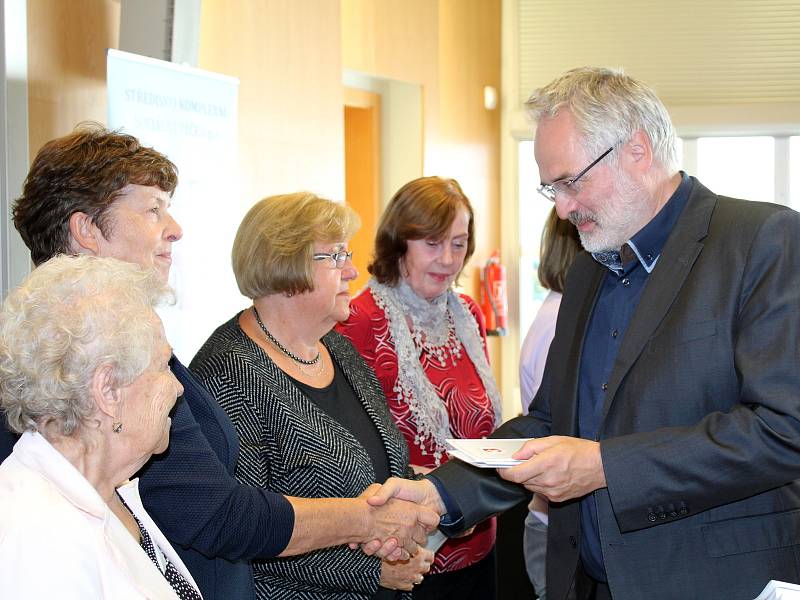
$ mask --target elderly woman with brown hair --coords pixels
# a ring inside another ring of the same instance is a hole
[[[411,465],[422,474],[447,460],[445,445],[446,438],[480,438],[492,433],[500,419],[500,396],[488,362],[483,318],[473,300],[451,289],[475,249],[472,205],[455,180],[428,176],[407,183],[394,195],[380,220],[376,236],[374,258],[368,269],[373,276],[366,290],[352,301],[350,317],[338,330],[350,339],[376,373],[388,400],[388,406],[411,450]],[[473,534],[446,542],[438,552],[425,582],[414,590],[414,598],[487,600],[495,597],[494,560],[495,523],[493,518],[477,526]]]
[[[142,506],[136,480],[128,481],[152,456],[168,449],[171,410],[183,389],[169,368],[171,350],[154,307],[167,293],[167,287],[156,273],[113,259],[58,256],[37,269],[5,300],[0,317],[0,400],[10,428],[22,436],[0,468],[0,580],[5,598],[133,598],[198,600],[201,596],[188,570]]]
[[[310,497],[359,496],[374,482],[383,482],[390,476],[410,476],[407,445],[390,418],[379,382],[350,343],[331,328],[349,316],[349,282],[357,276],[347,244],[360,222],[353,210],[307,192],[264,198],[249,211],[238,229],[232,252],[233,270],[240,290],[254,304],[218,328],[199,351],[189,367],[212,393],[235,425],[241,448],[237,476],[242,482],[286,495]],[[428,570],[432,555],[423,548],[408,561],[388,562],[341,545],[291,558],[253,561],[257,598],[305,599],[322,598],[355,599],[398,597],[394,590],[409,590]]]

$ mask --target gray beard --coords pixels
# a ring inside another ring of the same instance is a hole
[[[583,222],[588,217],[596,223],[595,230],[590,233],[578,232],[581,243],[584,249],[591,253],[611,251],[619,251],[621,247],[647,223],[645,214],[648,204],[647,193],[641,186],[621,176],[615,187],[616,205],[600,213],[592,214],[578,214],[570,215],[570,220],[573,224]]]

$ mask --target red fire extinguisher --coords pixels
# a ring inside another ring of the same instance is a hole
[[[495,250],[489,258],[481,271],[480,306],[485,319],[487,334],[502,336],[506,334],[508,309],[506,279],[506,269],[500,262],[499,250]]]

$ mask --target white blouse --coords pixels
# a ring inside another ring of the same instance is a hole
[[[12,453],[0,466],[0,589],[4,598],[84,600],[89,599],[127,600],[136,599],[173,600],[177,597],[165,578],[91,485],[74,466],[38,433],[26,432],[18,441]],[[182,561],[144,509],[138,491],[138,479],[119,487],[120,495],[167,557],[192,585],[197,586]]]

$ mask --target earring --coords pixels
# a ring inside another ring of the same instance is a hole
[[[112,431],[117,434],[121,432],[123,425],[121,422],[113,422],[112,425]]]

